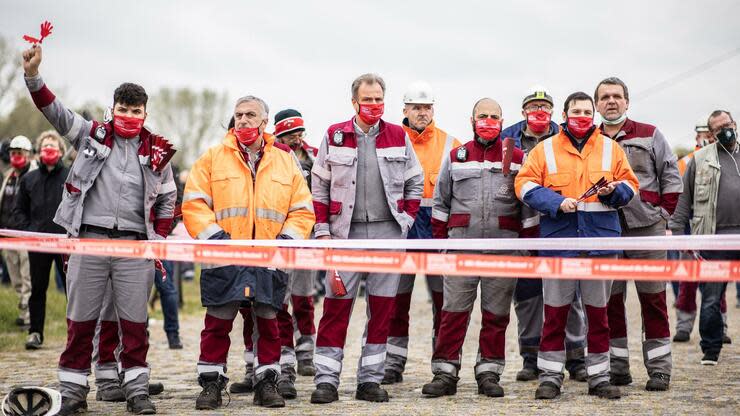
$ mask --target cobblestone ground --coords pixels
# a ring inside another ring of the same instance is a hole
[[[694,330],[690,343],[673,345],[674,372],[670,391],[666,393],[650,393],[643,390],[647,377],[641,361],[639,308],[634,286],[630,286],[628,300],[631,364],[634,383],[623,390],[624,397],[617,401],[605,401],[586,395],[587,385],[566,380],[562,397],[558,400],[544,403],[533,399],[536,382],[515,382],[515,374],[521,365],[517,350],[515,335],[516,322],[512,311],[512,320],[507,333],[507,366],[501,381],[507,396],[501,399],[492,399],[478,396],[472,368],[477,350],[477,338],[480,326],[480,313],[477,305],[467,336],[464,348],[463,368],[457,396],[437,399],[421,398],[421,386],[431,379],[429,364],[430,355],[431,311],[423,283],[419,284],[413,298],[410,357],[403,383],[389,387],[391,403],[373,404],[354,400],[355,376],[365,309],[364,301],[357,302],[349,331],[339,402],[324,406],[310,405],[309,399],[313,386],[311,378],[299,377],[297,383],[299,399],[290,401],[286,408],[272,411],[252,406],[252,396],[232,396],[230,404],[216,412],[205,412],[201,414],[404,414],[454,414],[529,413],[558,415],[563,414],[740,414],[740,309],[735,308],[735,286],[728,287],[729,331],[735,343],[723,349],[719,365],[715,367],[702,367],[699,362],[701,355],[698,345],[698,328]],[[149,359],[153,369],[152,379],[165,383],[166,391],[154,399],[160,414],[195,414],[194,400],[200,390],[196,382],[195,370],[202,316],[189,316],[180,323],[185,349],[178,351],[168,350],[161,322],[154,322],[151,328],[152,336]],[[5,395],[11,385],[23,383],[55,385],[57,359],[63,345],[56,344],[35,352],[0,353],[0,394]],[[234,380],[242,378],[241,325],[238,321],[233,332],[229,376]],[[125,404],[95,402],[94,388],[89,397],[90,415],[125,414]],[[675,312],[670,310],[672,329]],[[673,300],[669,289],[669,303]],[[317,321],[321,315],[319,306]]]

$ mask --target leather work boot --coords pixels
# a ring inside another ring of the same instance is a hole
[[[625,386],[631,384],[633,380],[630,373],[624,374],[620,374],[610,373],[610,384],[614,386]]]
[[[669,389],[670,379],[670,375],[665,374],[656,372],[656,373],[651,374],[645,388],[648,391],[666,391]]]
[[[197,380],[203,389],[196,400],[196,410],[214,410],[222,405],[222,400],[221,391],[224,390],[228,380],[217,372],[201,373]]]
[[[313,393],[312,393],[310,401],[314,404],[327,404],[338,400],[338,393],[337,388],[332,385],[328,383],[319,383]]]
[[[535,368],[528,367],[524,367],[517,373],[516,378],[517,381],[530,381],[538,379],[538,370]]]
[[[316,369],[312,360],[299,360],[297,366],[297,371],[299,375],[304,376],[315,376]]]
[[[145,415],[156,414],[156,408],[152,402],[147,394],[141,394],[127,400],[127,410],[132,413],[136,415]]]
[[[431,382],[424,385],[422,389],[422,394],[431,397],[437,397],[455,395],[457,390],[457,384],[460,378],[450,374],[441,372],[436,374],[435,373]]]
[[[482,394],[488,397],[504,397],[504,392],[503,388],[499,385],[500,377],[499,375],[493,372],[484,372],[475,377],[478,385],[478,394]]]
[[[556,398],[560,396],[561,392],[560,387],[553,383],[548,381],[540,383],[535,393],[535,399],[540,400],[551,400]]]
[[[255,385],[254,391],[253,404],[269,408],[285,407],[285,401],[277,389],[277,381],[279,376],[277,372],[273,370],[267,370],[261,380]]]
[[[382,385],[388,385],[398,383],[403,381],[402,373],[390,369],[386,369],[385,372],[383,380],[381,382]]]
[[[588,374],[585,365],[579,365],[572,369],[574,370],[569,372],[569,378],[576,381],[581,382],[586,382],[588,378]]]
[[[60,411],[56,414],[59,416],[65,416],[86,412],[88,408],[86,400],[77,400],[67,397],[63,396]]]
[[[620,390],[617,386],[613,385],[606,381],[599,383],[599,384],[593,388],[589,387],[588,392],[589,395],[597,396],[601,398],[610,399],[617,399],[621,398],[621,394]]]
[[[355,396],[356,400],[363,400],[371,402],[389,402],[389,397],[387,391],[381,388],[378,383],[368,382],[358,384]]]

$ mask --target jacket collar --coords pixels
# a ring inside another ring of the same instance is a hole
[[[436,130],[435,124],[433,120],[430,123],[421,133],[410,127],[408,123],[408,118],[404,118],[402,125],[412,143],[416,144],[420,144],[425,143],[432,139],[435,136]]]

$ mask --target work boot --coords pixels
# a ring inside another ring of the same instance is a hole
[[[498,384],[500,380],[500,376],[498,374],[488,371],[490,372],[484,372],[476,376],[476,380],[478,385],[478,394],[482,394],[488,397],[504,397],[504,391],[502,387]]]
[[[610,375],[610,384],[614,386],[625,386],[631,384],[633,380],[630,373],[624,374],[616,374],[612,372]]]
[[[332,385],[328,383],[319,383],[314,391],[311,396],[310,402],[314,404],[325,404],[333,402],[338,400],[338,393],[337,388]]]
[[[231,384],[229,388],[229,392],[235,394],[240,394],[251,393],[254,391],[253,374],[253,364],[247,364],[245,377],[242,382],[235,382]]]
[[[645,388],[648,391],[667,391],[669,388],[670,379],[670,375],[654,372],[656,373],[651,374]]]
[[[569,373],[569,379],[579,382],[586,382],[588,378],[588,373],[586,369],[585,365],[581,364],[573,368]]]
[[[150,399],[148,395],[142,394],[127,400],[127,410],[132,413],[136,415],[143,415],[156,414],[156,408]]]
[[[535,393],[535,399],[540,400],[551,400],[556,398],[560,396],[561,392],[559,387],[554,383],[549,381],[541,382]]]
[[[516,378],[517,381],[530,381],[538,379],[538,373],[539,373],[538,369],[529,367],[524,367],[517,373]]]
[[[119,386],[112,386],[114,387],[104,388],[105,389],[98,388],[96,394],[96,401],[113,402],[122,402],[126,401],[125,395],[122,388]]]
[[[196,400],[196,410],[214,410],[222,405],[222,400],[221,391],[225,389],[228,379],[222,376],[217,372],[207,372],[199,375],[198,380],[199,384],[203,389]]]
[[[297,373],[302,376],[315,376],[316,369],[312,360],[299,360],[297,366]]]
[[[589,395],[596,396],[606,399],[620,399],[621,395],[620,389],[616,386],[607,381],[603,381],[593,388],[589,387],[588,392]]]
[[[154,383],[149,382],[148,388],[149,396],[155,396],[161,394],[164,390],[164,388],[163,383],[158,382]]]
[[[29,335],[25,344],[25,349],[28,350],[36,350],[41,348],[42,344],[41,336],[38,332],[34,332],[30,334]]]
[[[182,349],[183,345],[180,338],[178,333],[174,332],[170,333],[167,333],[167,339],[168,341],[169,349]]]
[[[254,390],[253,404],[269,408],[277,408],[285,406],[285,402],[277,388],[277,381],[279,376],[277,372],[273,370],[266,370],[262,379],[255,385]]]
[[[381,384],[386,385],[388,385],[398,383],[403,381],[402,373],[390,369],[386,369],[385,372],[383,380],[382,379]]]
[[[88,408],[86,400],[77,400],[67,397],[63,396],[60,411],[56,414],[59,416],[65,416],[86,412]]]
[[[295,399],[297,396],[297,391],[295,387],[294,383],[290,378],[284,377],[280,377],[276,385],[277,390],[281,396],[285,399]]]
[[[459,380],[459,377],[443,372],[435,373],[431,382],[424,385],[422,389],[422,394],[431,397],[437,397],[455,395],[457,390],[457,384]]]
[[[387,391],[381,388],[378,383],[368,382],[360,383],[357,387],[355,398],[358,400],[363,400],[371,402],[389,402],[389,397]]]
[[[677,331],[673,338],[673,342],[679,342],[683,343],[684,342],[688,342],[690,339],[690,333],[686,331],[682,331],[681,330]]]

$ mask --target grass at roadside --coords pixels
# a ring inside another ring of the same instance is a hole
[[[18,316],[18,298],[12,287],[2,285],[0,289],[0,352],[23,350],[27,336],[27,330],[16,326],[15,321]],[[52,276],[47,294],[47,303],[44,340],[44,344],[53,344],[64,343],[66,339],[66,298],[64,293],[57,291]],[[196,276],[194,280],[188,281],[183,281],[183,306],[180,312],[181,318],[186,316],[203,314],[203,309],[200,302],[199,268],[196,264]],[[160,303],[157,299],[150,311],[150,317],[159,320],[163,319]]]

